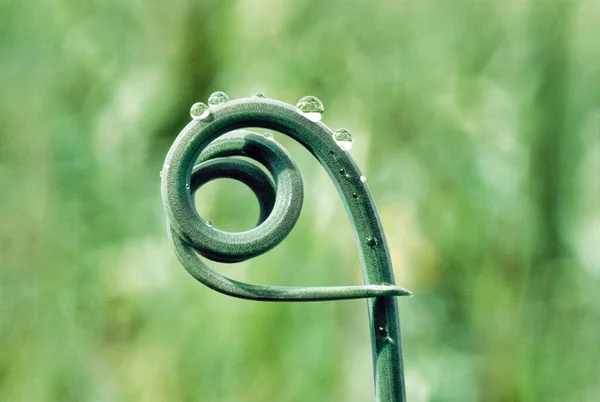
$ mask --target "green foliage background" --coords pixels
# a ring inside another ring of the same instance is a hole
[[[600,1],[523,0],[274,1],[155,1],[3,0],[0,4],[0,401],[363,401],[373,399],[370,349],[365,301],[305,304],[256,303],[224,297],[196,283],[177,262],[168,244],[159,192],[159,172],[168,147],[189,118],[189,105],[220,89],[235,99],[257,91],[292,104],[306,94],[317,95],[325,104],[324,122],[334,129],[343,126],[355,133],[353,154],[367,176],[388,237],[398,283],[415,291],[415,298],[400,300],[409,401],[597,401],[600,394],[600,149]],[[306,184],[305,210],[297,226],[282,246],[257,259],[233,266],[214,264],[221,273],[250,282],[287,285],[359,284],[361,276],[352,235],[333,185],[309,153],[285,137],[275,135],[295,156]],[[249,229],[258,215],[256,201],[244,186],[225,181],[208,185],[196,199],[201,214],[228,230]]]

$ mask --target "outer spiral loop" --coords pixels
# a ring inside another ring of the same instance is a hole
[[[187,237],[187,241],[201,254],[210,259],[225,262],[238,262],[257,256],[273,248],[287,236],[295,224],[301,211],[303,198],[303,188],[300,173],[291,158],[285,150],[274,142],[259,135],[248,133],[225,136],[211,143],[200,155],[198,161],[203,162],[196,166],[194,175],[199,177],[209,167],[219,177],[227,177],[241,181],[248,185],[256,194],[263,211],[264,218],[257,227],[248,231],[238,233],[226,232],[207,226],[195,212],[185,217],[185,223],[193,223],[193,231],[180,224],[181,220],[171,222],[173,227],[180,233]],[[267,168],[276,181],[276,186],[259,168],[229,156],[245,156],[257,161]],[[197,189],[191,186],[196,185],[197,180],[190,179],[190,194]],[[275,190],[275,198],[270,195],[265,199],[267,189]],[[225,166],[229,167],[222,172],[216,169]]]
[[[198,254],[212,260],[222,262],[239,262],[259,255],[275,247],[289,234],[299,217],[303,200],[303,184],[297,168],[287,151],[274,141],[250,132],[238,132],[233,135],[219,136],[237,128],[257,126],[274,129],[289,135],[308,147],[332,175],[336,164],[346,165],[349,172],[355,171],[358,179],[358,170],[349,157],[336,146],[329,129],[322,124],[307,120],[286,104],[266,99],[244,99],[214,108],[212,118],[207,121],[192,121],[175,141],[167,156],[162,176],[162,192],[172,244],[180,261],[192,276],[212,289],[236,297],[258,300],[281,301],[285,300],[310,301],[408,295],[408,291],[393,284],[393,279],[359,286],[319,287],[289,287],[254,285],[231,280],[213,271],[199,258]],[[241,233],[225,232],[210,226],[196,213],[192,194],[205,183],[216,178],[232,178],[247,184],[258,197],[261,213],[257,227]],[[258,167],[234,156],[246,156],[265,166],[273,178],[274,182]],[[362,216],[364,208],[359,208],[353,213],[373,226],[376,233],[378,222]],[[336,177],[334,181],[344,196],[345,184]],[[370,202],[369,195],[361,184],[365,206]]]

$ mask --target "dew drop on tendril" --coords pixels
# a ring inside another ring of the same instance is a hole
[[[343,128],[336,130],[333,135],[334,138],[338,146],[342,149],[346,151],[348,151],[352,148],[353,142],[353,138],[351,133],[347,130]]]
[[[324,107],[321,101],[317,98],[313,96],[305,96],[299,100],[296,106],[301,114],[310,120],[316,122],[321,120],[322,115],[324,111]]]
[[[363,183],[365,183],[367,180],[366,176],[362,175],[360,177],[360,181]]]
[[[224,92],[218,91],[213,93],[212,93],[208,99],[208,104],[211,106],[215,106],[226,102],[229,101],[229,97]]]
[[[211,113],[210,108],[205,104],[201,102],[196,102],[198,103],[193,104],[190,110],[190,114],[193,119],[195,120],[199,120],[207,118]]]
[[[162,179],[163,175],[163,174],[167,172],[170,166],[169,164],[164,164],[162,169],[159,174]]]
[[[209,221],[206,221],[206,226],[211,227],[213,227],[213,222],[211,220],[207,220]]]
[[[266,97],[263,93],[259,92],[252,94],[252,97],[259,98],[266,98]]]
[[[366,238],[366,242],[370,247],[374,247],[378,245],[378,242],[379,244],[377,237],[373,236],[372,236]]]

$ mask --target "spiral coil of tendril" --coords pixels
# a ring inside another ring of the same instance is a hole
[[[192,120],[175,140],[166,158],[162,173],[162,198],[167,217],[170,239],[179,260],[193,277],[212,289],[235,297],[267,301],[312,301],[408,295],[408,291],[394,285],[390,275],[378,275],[363,286],[311,287],[290,287],[255,285],[232,280],[210,269],[199,256],[218,262],[240,262],[264,253],[276,246],[289,234],[298,219],[303,204],[303,184],[298,169],[286,150],[273,140],[248,131],[240,131],[224,136],[228,132],[248,127],[260,127],[277,131],[291,136],[311,151],[330,174],[342,196],[359,241],[362,266],[387,264],[389,259],[380,224],[372,204],[372,200],[358,169],[347,152],[339,148],[328,126],[307,118],[294,107],[285,103],[265,98],[254,97],[224,102],[202,110],[202,118]],[[260,208],[260,217],[257,228],[238,233],[221,231],[204,221],[196,211],[192,195],[204,184],[218,178],[235,179],[247,185],[256,195]],[[273,179],[257,166],[236,156],[248,157],[266,167]]]
[[[224,93],[214,93],[209,100],[210,107],[201,103],[192,106],[192,120],[177,137],[167,155],[161,175],[161,189],[163,205],[167,216],[167,228],[172,245],[180,262],[193,277],[210,288],[228,295],[246,299],[268,301],[315,301],[366,298],[371,322],[376,401],[405,402],[405,395],[399,323],[395,296],[411,295],[409,291],[395,285],[389,252],[381,224],[365,179],[347,151],[348,131],[337,130],[337,139],[328,127],[300,108],[301,103],[322,113],[322,105],[316,98],[304,97],[297,107],[261,96],[230,101]],[[303,201],[303,183],[297,168],[287,151],[273,140],[251,132],[238,130],[249,127],[258,127],[283,133],[298,141],[314,155],[332,179],[340,195],[353,229],[366,285],[326,287],[290,287],[250,284],[230,279],[210,269],[200,257],[219,262],[240,262],[262,254],[277,246],[292,230],[299,216]],[[193,195],[204,183],[221,178],[235,179],[247,185],[258,198],[260,209],[258,225],[250,230],[238,233],[221,231],[204,221],[196,211]],[[269,174],[254,164],[238,156],[243,156],[263,165]],[[335,140],[346,140],[346,147]]]

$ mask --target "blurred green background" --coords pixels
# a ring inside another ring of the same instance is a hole
[[[295,304],[257,303],[229,298],[197,284],[177,262],[167,240],[159,187],[159,172],[170,144],[189,119],[189,106],[219,89],[236,99],[257,92],[294,104],[302,95],[317,95],[325,104],[324,122],[333,128],[345,127],[354,133],[354,157],[367,176],[387,234],[398,283],[413,290],[416,297],[399,299],[409,401],[599,401],[600,387],[600,1],[467,1],[318,1],[153,1],[3,0],[0,5],[0,401],[372,401],[372,371],[365,301]],[[258,258],[236,265],[211,264],[223,274],[249,282],[298,286],[360,284],[362,279],[351,231],[333,184],[311,155],[286,137],[275,134],[296,158],[306,184],[305,207],[297,227],[278,248]],[[259,204],[243,185],[225,180],[208,184],[196,198],[200,214],[225,230],[243,230],[254,226]]]

